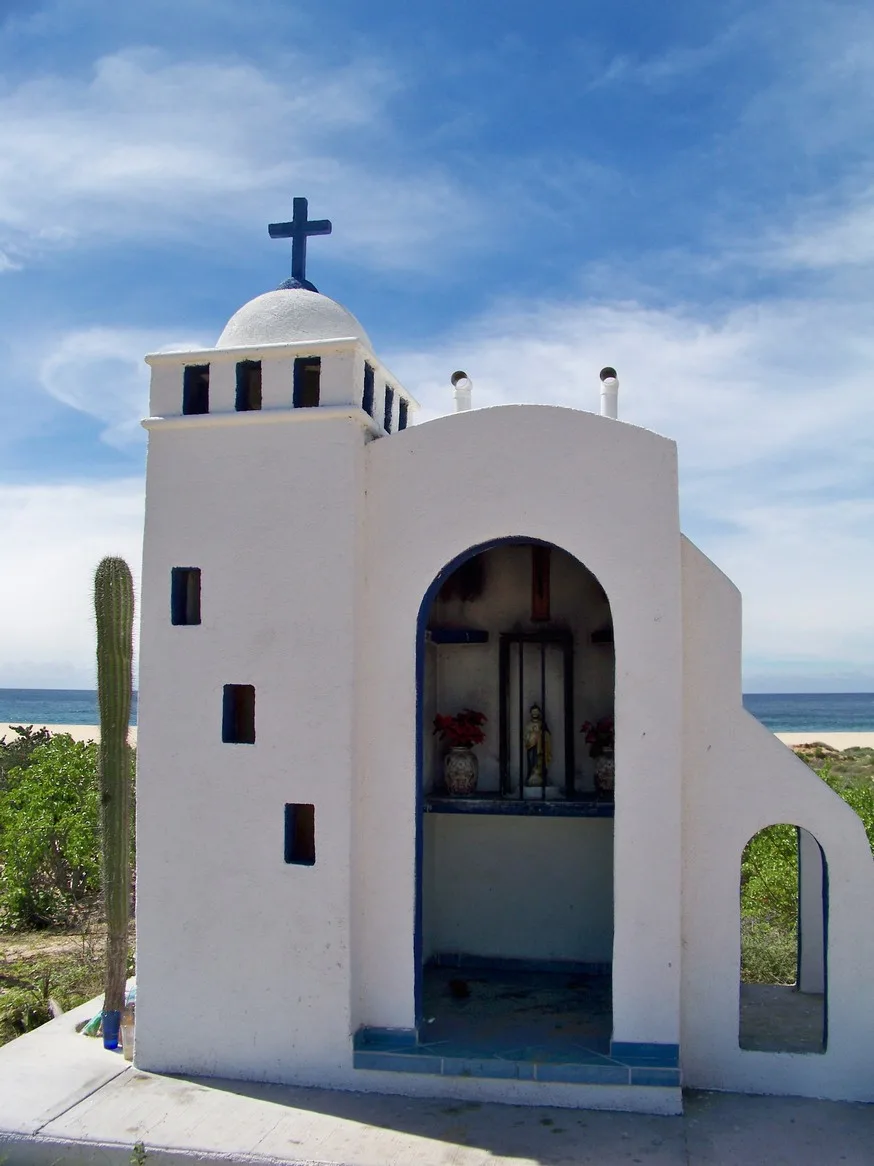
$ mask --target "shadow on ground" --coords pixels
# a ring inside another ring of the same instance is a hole
[[[639,1163],[654,1166],[818,1166],[824,1163],[869,1166],[874,1160],[874,1106],[793,1098],[756,1097],[689,1090],[685,1095],[685,1116],[673,1117],[398,1097],[222,1082],[191,1080],[192,1086],[250,1097],[375,1130],[400,1134],[399,1148],[415,1138],[415,1158],[392,1158],[400,1166],[408,1161],[425,1164],[536,1163],[540,1166],[609,1166],[615,1163]],[[348,1161],[384,1166],[362,1146]],[[276,1154],[279,1147],[273,1144],[268,1152]],[[427,1143],[443,1143],[442,1149]]]

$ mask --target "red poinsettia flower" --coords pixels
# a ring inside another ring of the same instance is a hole
[[[467,708],[455,716],[437,715],[434,721],[434,733],[439,735],[440,739],[447,741],[450,747],[460,747],[469,748],[482,743],[485,739],[485,735],[481,727],[487,719],[483,713]]]
[[[580,731],[585,734],[585,741],[590,747],[590,756],[597,757],[607,749],[612,749],[614,745],[615,729],[613,716],[602,717],[598,722],[585,721]]]

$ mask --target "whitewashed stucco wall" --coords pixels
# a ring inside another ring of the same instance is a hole
[[[501,815],[431,814],[425,815],[424,955],[463,953],[474,956],[609,963],[612,958],[613,920],[613,823],[611,819],[573,818],[532,818]]]
[[[233,424],[215,425],[210,415],[159,424],[150,433],[143,589],[139,711],[137,1064],[140,1068],[271,1080],[338,1081],[350,1076],[351,821],[355,718],[355,608],[361,583],[360,508],[363,492],[363,424],[314,411],[265,423],[258,414],[238,416]],[[222,686],[226,683],[251,683],[256,689],[256,744],[222,744]],[[316,866],[286,865],[283,860],[284,804],[315,803]],[[202,625],[173,628],[169,616],[170,570],[177,565],[202,569]]]
[[[874,863],[862,824],[850,807],[741,706],[741,598],[732,584],[693,544],[683,539],[683,579],[685,691],[682,1040],[681,1050],[684,1083],[692,1087],[874,1101],[874,1010],[870,1007],[874,964]],[[741,1050],[738,1044],[739,976],[739,883],[741,855],[748,840],[763,827],[784,821],[809,831],[822,846],[828,866],[828,1045],[825,1054],[778,1054]]]
[[[416,788],[416,640],[420,603],[438,571],[471,548],[509,537],[544,539],[573,555],[596,575],[611,602],[616,644],[617,785],[614,848],[614,1039],[674,1043],[680,1039],[681,879],[682,873],[682,1057],[687,1085],[872,1100],[873,1014],[868,1005],[874,934],[864,923],[874,908],[874,866],[861,824],[851,810],[740,707],[740,601],[728,581],[687,542],[679,540],[675,445],[650,433],[586,413],[541,406],[512,406],[460,414],[366,444],[369,419],[327,410],[293,414],[186,417],[154,424],[150,437],[141,639],[138,825],[138,1066],[148,1069],[447,1095],[532,1100],[530,1083],[387,1080],[351,1068],[351,1035],[362,1024],[410,1029],[415,1022]],[[820,840],[829,865],[829,1044],[824,1056],[753,1054],[737,1047],[739,942],[738,881],[742,846],[759,828],[777,821],[795,822]],[[256,689],[256,745],[221,743],[221,696],[224,683],[252,683]],[[316,865],[310,869],[282,862],[285,803],[312,802],[316,808]],[[202,625],[172,628],[169,618],[170,569],[195,565],[203,570]],[[574,1089],[557,1086],[536,1096],[574,1105]],[[622,1090],[600,1104],[635,1104]],[[448,844],[471,857],[459,835]],[[463,878],[480,878],[475,861]]]
[[[507,406],[449,416],[369,445],[366,452],[367,567],[363,621],[369,629],[365,674],[380,681],[363,687],[355,831],[359,838],[379,838],[379,845],[359,853],[354,884],[354,912],[361,922],[361,944],[356,950],[354,1015],[357,1023],[409,1029],[415,1023],[414,956],[416,841],[416,626],[423,597],[435,576],[447,563],[470,548],[512,536],[541,539],[564,549],[591,570],[605,589],[612,608],[616,643],[617,786],[615,828],[614,1039],[674,1043],[679,1040],[681,667],[680,562],[675,444],[648,432],[583,412],[544,406]]]

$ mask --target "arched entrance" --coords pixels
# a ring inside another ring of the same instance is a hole
[[[740,952],[739,1047],[758,1052],[825,1053],[827,1044],[827,981],[828,873],[824,850],[808,830],[786,823],[763,828],[749,840],[742,854],[740,886]]]
[[[477,1049],[480,1055],[507,1056],[515,1049],[521,1060],[581,1051],[608,1052],[612,1026],[611,976],[613,933],[613,800],[611,770],[615,662],[610,604],[595,576],[572,555],[540,541],[519,538],[473,548],[439,572],[420,609],[417,677],[419,802],[417,863],[416,998],[420,1040]],[[446,756],[471,727],[478,772],[475,790],[447,775]]]

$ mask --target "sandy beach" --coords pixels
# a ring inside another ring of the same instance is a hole
[[[100,731],[98,726],[80,725],[63,725],[51,724],[49,725],[33,725],[34,729],[47,728],[52,734],[69,734],[74,740],[79,741],[99,740]],[[6,736],[8,741],[15,735],[10,724],[6,723],[0,723],[0,737]],[[129,731],[129,742],[135,746],[137,738],[137,729],[133,725]]]
[[[814,732],[779,733],[775,734],[784,744],[795,745],[818,741],[840,750],[856,747],[874,748],[874,732]],[[46,725],[52,733],[69,733],[76,741],[98,740],[100,735],[98,726],[76,725]],[[0,736],[12,737],[10,724],[0,724]],[[135,745],[137,738],[137,727],[130,727],[130,742]]]
[[[820,742],[839,750],[858,747],[867,748],[874,748],[874,732],[844,732],[812,731],[803,732],[779,733],[775,734],[784,744],[795,745]]]

